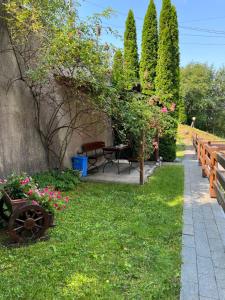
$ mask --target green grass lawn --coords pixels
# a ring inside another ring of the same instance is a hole
[[[182,159],[184,158],[185,145],[183,139],[179,137],[177,137],[176,152],[176,157]]]
[[[180,264],[182,217],[183,183],[183,167],[171,165],[159,168],[144,187],[127,185],[109,184],[81,183],[75,192],[70,193],[71,200],[68,208],[57,216],[57,227],[50,232],[50,240],[30,245],[31,246],[10,249],[0,246],[0,299],[30,299],[34,300],[39,299],[140,299],[174,300],[179,298]]]

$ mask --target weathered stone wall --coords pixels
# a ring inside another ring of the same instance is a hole
[[[19,80],[15,81],[9,88],[9,82],[20,77],[18,63],[13,51],[10,50],[11,47],[7,30],[3,23],[0,20],[0,108],[0,177],[8,174],[14,171],[19,172],[25,171],[31,174],[43,170],[47,169],[47,160],[46,153],[42,144],[37,130],[35,124],[35,109],[32,95],[23,81]],[[64,162],[64,166],[71,167],[71,156],[75,155],[80,150],[82,143],[100,140],[105,141],[107,145],[111,144],[112,138],[110,126],[101,124],[100,129],[94,126],[88,133],[80,134],[74,133],[72,139],[65,156]],[[60,135],[58,139],[60,142]]]
[[[34,110],[34,104],[32,96],[24,83],[20,80],[16,81],[9,87],[9,82],[12,80],[20,77],[17,61],[13,51],[10,50],[11,48],[7,30],[2,21],[0,24],[0,86],[0,175],[6,175],[13,171],[17,172],[24,171],[31,173],[39,170],[43,170],[47,168],[45,152],[40,141],[39,135],[35,127]]]

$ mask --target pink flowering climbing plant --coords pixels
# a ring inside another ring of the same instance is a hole
[[[169,108],[169,111],[168,108],[165,106],[163,106],[161,110],[162,113],[168,113],[170,110],[170,112],[174,112],[176,108],[176,104],[174,103],[172,103]]]
[[[167,113],[168,111],[167,107],[163,107],[161,110],[162,113]]]

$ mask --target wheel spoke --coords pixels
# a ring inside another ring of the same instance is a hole
[[[44,227],[42,226],[41,226],[37,224],[34,226],[37,227],[41,229],[42,228]]]
[[[36,222],[44,218],[42,217],[44,216],[42,216],[38,217],[38,218],[34,220]]]
[[[23,223],[25,223],[25,221],[20,219],[16,219],[16,221]]]
[[[28,211],[25,211],[26,218],[30,218],[30,215]]]
[[[17,231],[21,229],[25,227],[21,226],[16,228],[12,229],[15,231]]]
[[[35,215],[36,217],[36,212],[34,210],[31,217],[32,218],[34,219]]]

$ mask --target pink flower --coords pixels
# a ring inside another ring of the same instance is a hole
[[[69,201],[69,197],[65,197],[65,202],[68,203]]]
[[[162,113],[167,113],[168,111],[166,107],[163,107],[161,110]]]
[[[24,185],[30,182],[30,178],[26,177],[28,178],[26,178],[20,182],[23,186]]]
[[[0,179],[0,184],[8,183],[7,182],[7,180],[5,179]]]
[[[38,201],[32,200],[32,205],[39,205],[39,203],[37,202]]]

